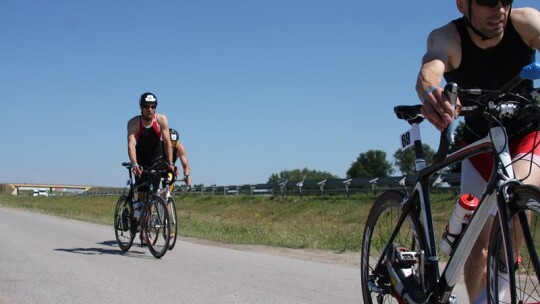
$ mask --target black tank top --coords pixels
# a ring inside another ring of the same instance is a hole
[[[535,61],[535,51],[527,46],[519,34],[515,29],[510,18],[508,19],[503,38],[498,45],[489,49],[482,49],[475,45],[468,33],[465,19],[462,17],[451,22],[456,26],[460,35],[461,45],[461,61],[459,67],[454,70],[444,74],[446,82],[454,82],[463,88],[498,89],[513,77],[519,73],[523,67]],[[466,125],[464,138],[466,142],[470,142],[486,135],[488,130],[488,126],[483,118],[465,118]],[[509,119],[504,122],[508,132],[511,137],[522,133],[522,123],[514,119]],[[525,81],[519,88],[529,87],[530,88],[534,87],[532,81]],[[461,98],[462,106],[468,106],[471,102]]]
[[[163,156],[163,148],[161,131],[158,123],[154,115],[152,123],[149,127],[145,127],[142,122],[142,118],[139,117],[139,125],[138,130],[135,137],[137,142],[136,144],[137,162],[144,167],[145,166],[149,166],[153,164]]]

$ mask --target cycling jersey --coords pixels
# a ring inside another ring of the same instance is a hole
[[[459,33],[461,42],[461,62],[458,68],[444,74],[445,80],[449,82],[454,82],[463,88],[497,89],[506,83],[514,76],[518,74],[522,68],[535,61],[535,51],[526,44],[515,29],[509,15],[502,40],[494,47],[487,49],[482,49],[475,45],[468,33],[466,22],[463,17],[452,21]],[[465,131],[464,138],[466,142],[471,142],[487,135],[488,127],[484,118],[478,117],[473,118],[467,117],[465,121]],[[515,118],[503,120],[510,138],[521,136],[533,130],[538,130],[537,125],[532,125],[525,129],[523,127],[523,121]],[[526,80],[516,90],[526,89],[532,89],[533,85],[532,81]],[[460,97],[461,102],[464,107],[471,105],[471,101]]]
[[[467,30],[466,21],[463,17],[452,21],[460,35],[461,45],[461,60],[457,69],[444,74],[445,80],[449,82],[454,82],[463,88],[498,89],[519,73],[522,68],[535,60],[535,51],[528,46],[515,29],[509,15],[502,40],[494,47],[487,49],[481,49],[473,42]],[[540,165],[540,148],[538,144],[540,140],[539,123],[525,119],[503,119],[503,123],[506,128],[510,140],[509,145],[512,161],[522,159],[533,161],[536,165]],[[491,173],[493,160],[491,154],[479,154],[463,161],[461,168],[461,192],[473,194],[480,198]],[[487,135],[489,127],[485,119],[481,117],[474,118],[466,117],[465,122],[464,142],[467,144]],[[523,82],[516,88],[517,92],[532,89],[533,83],[527,80]],[[465,96],[459,96],[463,107],[472,105],[473,96],[469,99]]]
[[[483,192],[486,186],[493,167],[493,159],[491,154],[484,153],[482,154],[476,155],[464,160],[461,165],[461,193],[470,193],[478,197],[482,197]],[[510,154],[513,161],[524,160],[533,162],[536,166],[540,166],[540,132],[534,131],[517,140],[514,141],[509,144]],[[494,216],[498,209],[494,207],[490,214]]]
[[[517,140],[513,141],[509,143],[510,155],[513,161],[522,160],[533,161],[536,165],[540,166],[540,132],[534,131]],[[483,154],[476,155],[469,158],[471,163],[483,181],[487,181],[490,177],[493,166],[493,159],[491,154],[481,153]]]
[[[156,119],[155,114],[152,118],[152,122],[149,127],[144,126],[142,121],[142,117],[139,117],[139,124],[138,129],[135,136],[137,142],[136,144],[137,162],[144,167],[152,165],[158,159],[162,158],[164,149],[163,149],[161,129],[159,124]]]

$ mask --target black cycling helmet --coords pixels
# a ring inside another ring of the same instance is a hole
[[[177,143],[179,139],[179,135],[177,131],[174,129],[171,128],[169,129],[170,133],[170,138],[172,143],[175,144]]]
[[[141,106],[149,104],[158,106],[157,105],[158,103],[157,97],[155,95],[155,94],[148,92],[141,94],[139,101],[139,105]]]

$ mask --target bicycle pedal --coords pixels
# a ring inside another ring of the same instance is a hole
[[[396,263],[400,265],[400,267],[407,268],[409,268],[418,262],[417,261],[418,253],[413,251],[408,251],[408,249],[398,244],[393,244],[391,252],[392,254],[389,259],[393,262],[391,263]]]
[[[396,243],[395,243],[388,249],[386,265],[389,273],[392,285],[398,295],[407,302],[412,303],[421,303],[425,301],[426,296],[415,275],[416,272],[413,266],[418,263],[418,259],[422,257],[418,252],[410,251],[406,248]]]

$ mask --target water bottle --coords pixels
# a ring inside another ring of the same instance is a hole
[[[142,210],[142,202],[139,200],[137,200],[133,202],[133,214],[136,219],[138,219]]]
[[[468,223],[477,207],[479,202],[478,198],[471,194],[462,194],[456,203],[452,214],[443,234],[440,244],[440,249],[447,254],[450,255],[452,254],[453,247],[455,239],[460,235],[463,229]]]

